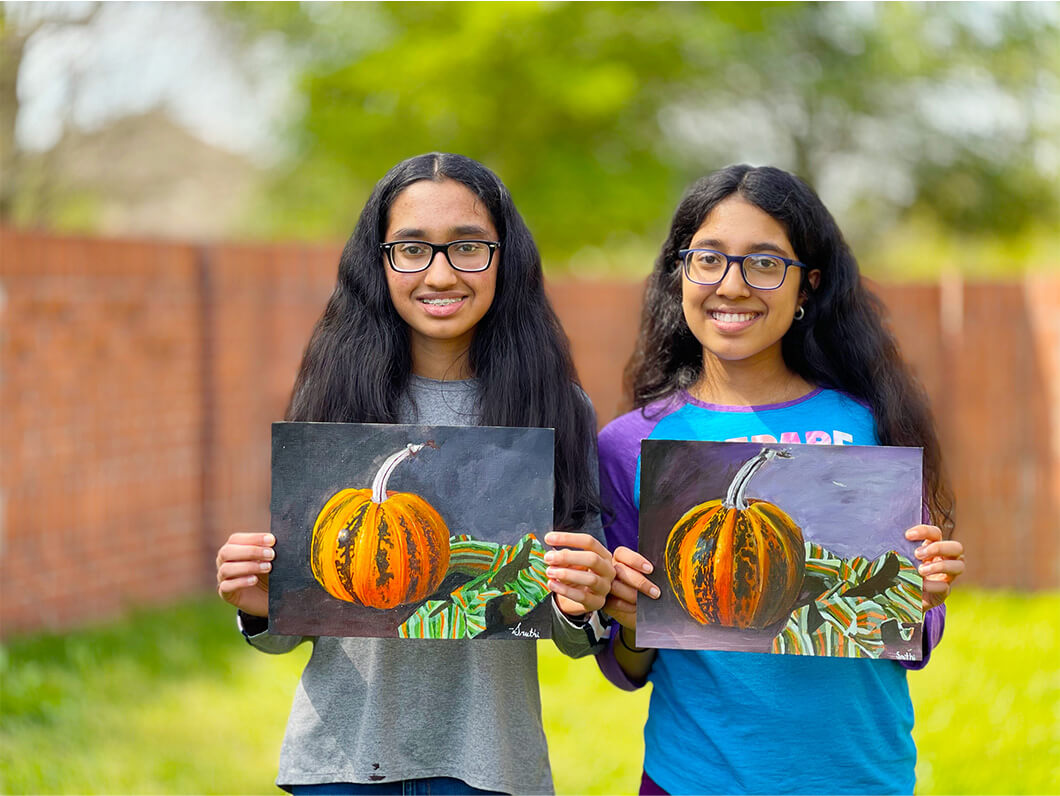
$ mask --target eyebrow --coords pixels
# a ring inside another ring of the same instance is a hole
[[[476,225],[462,225],[448,229],[448,235],[455,238],[470,236],[475,236],[484,237],[488,235],[488,231],[483,227]],[[428,234],[424,229],[418,228],[401,228],[392,233],[393,238],[398,239],[424,239]]]
[[[773,252],[785,257],[788,256],[787,252],[776,244],[768,241],[753,242],[749,248],[748,253],[760,253]],[[693,242],[691,248],[708,248],[721,250],[722,242],[716,239],[701,239]]]

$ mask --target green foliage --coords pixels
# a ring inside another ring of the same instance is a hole
[[[228,18],[249,35],[281,35],[300,62],[299,111],[290,121],[291,156],[277,172],[275,190],[259,223],[274,233],[302,235],[346,234],[372,185],[389,166],[410,155],[437,150],[462,152],[491,165],[507,183],[551,265],[579,272],[593,247],[621,265],[638,239],[657,247],[681,191],[695,178],[729,162],[773,163],[805,176],[820,190],[856,246],[868,248],[889,225],[916,217],[950,233],[1016,237],[1060,211],[1056,179],[1060,170],[1056,115],[1049,110],[1060,96],[1060,60],[1055,47],[1060,20],[1053,4],[579,3],[385,3],[351,5],[303,4],[274,9],[252,4],[228,8]]]
[[[167,609],[144,612],[120,623],[59,636],[12,639],[0,653],[0,792],[9,793],[272,793],[280,742],[297,676],[309,656],[307,644],[289,655],[267,656],[248,647],[236,633],[231,609],[213,596]],[[1046,793],[1055,791],[1055,751],[1060,745],[1060,592],[1034,595],[963,589],[951,596],[945,637],[926,670],[908,675],[917,716],[914,734],[919,751],[917,793],[980,794]],[[626,694],[606,682],[591,659],[569,660],[547,643],[539,644],[543,707],[557,793],[604,794],[636,792],[644,750],[641,735],[650,689]]]

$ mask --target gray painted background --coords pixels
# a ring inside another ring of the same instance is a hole
[[[549,429],[286,422],[273,424],[271,529],[276,538],[276,557],[270,581],[270,623],[276,632],[305,635],[366,636],[396,637],[398,627],[419,605],[401,606],[385,612],[341,601],[328,595],[313,577],[309,560],[310,536],[319,511],[333,494],[344,488],[369,488],[383,460],[409,443],[434,442],[438,449],[425,448],[396,467],[388,483],[388,491],[412,492],[427,500],[444,518],[451,535],[468,534],[480,540],[511,544],[528,533],[535,533],[540,541],[553,525],[553,431]],[[523,624],[537,626],[542,638],[549,636],[548,613],[544,612],[544,627],[537,608]]]

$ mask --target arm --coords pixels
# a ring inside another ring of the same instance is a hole
[[[548,586],[553,595],[553,614],[552,629],[554,642],[563,653],[571,657],[581,657],[602,649],[607,637],[598,610],[602,608],[610,590],[614,569],[610,555],[599,538],[603,536],[598,515],[578,533],[553,531],[545,536],[546,543],[560,548],[546,552]]]
[[[614,572],[610,554],[603,543],[604,537],[599,511],[592,511],[578,532],[551,532],[544,537],[547,544],[564,549],[553,549],[546,553],[548,587],[552,593],[552,631],[554,643],[565,654],[575,659],[603,649],[607,637],[604,619],[599,613],[609,592]],[[598,487],[597,459],[594,441],[590,431],[586,441],[588,469],[594,485]],[[589,398],[579,387],[575,386],[589,416],[588,428],[595,428],[595,413]]]
[[[900,662],[905,668],[913,670],[926,666],[932,651],[942,638],[946,614],[944,602],[951,590],[951,585],[965,569],[963,547],[959,541],[943,539],[941,529],[934,525],[920,524],[906,531],[906,539],[922,542],[914,553],[921,562],[918,571],[923,578],[923,606],[925,610],[923,633],[923,656],[921,661]]]
[[[652,565],[644,557],[624,546],[615,549],[614,558],[616,574],[605,610],[617,621],[606,656],[598,657],[601,668],[612,682],[628,690],[642,686],[646,681],[656,656],[654,649],[635,646],[636,604],[639,594],[644,594],[657,599],[661,591],[642,574],[652,572]],[[611,659],[600,660],[608,656],[613,659],[613,665]]]
[[[655,651],[636,647],[634,643],[636,620],[636,601],[639,594],[657,597],[660,591],[644,576],[651,573],[651,564],[636,552],[638,534],[639,514],[633,494],[640,439],[640,433],[627,434],[613,425],[600,434],[601,496],[606,512],[605,534],[608,546],[613,552],[615,576],[605,609],[617,621],[606,649],[597,654],[597,662],[603,674],[615,685],[625,690],[634,690],[644,685],[656,655]]]
[[[218,593],[224,600],[237,608],[237,626],[251,645],[265,652],[278,654],[290,651],[305,639],[301,637],[272,635],[268,631],[268,574],[271,570],[274,553],[275,538],[272,534],[250,533],[233,533],[219,550],[216,559]]]
[[[271,634],[268,629],[268,622],[267,618],[250,615],[237,611],[237,626],[244,637],[250,645],[263,652],[270,654],[282,654],[290,651],[307,639],[307,637]]]

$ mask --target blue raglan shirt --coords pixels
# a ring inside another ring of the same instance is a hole
[[[690,650],[659,650],[649,676],[653,689],[645,732],[645,772],[665,791],[676,793],[913,793],[916,750],[912,739],[913,713],[906,678],[906,669],[922,667],[942,632],[944,608],[931,609],[924,620],[925,660],[914,662]],[[727,407],[700,403],[686,394],[622,416],[605,427],[600,436],[601,487],[606,505],[614,515],[604,527],[611,550],[621,544],[636,549],[639,496],[639,452],[641,439],[669,439],[865,445],[879,444],[870,410],[844,394],[827,390],[816,390],[797,401],[761,407]],[[611,649],[597,657],[606,676],[623,688],[635,687],[618,667]]]

